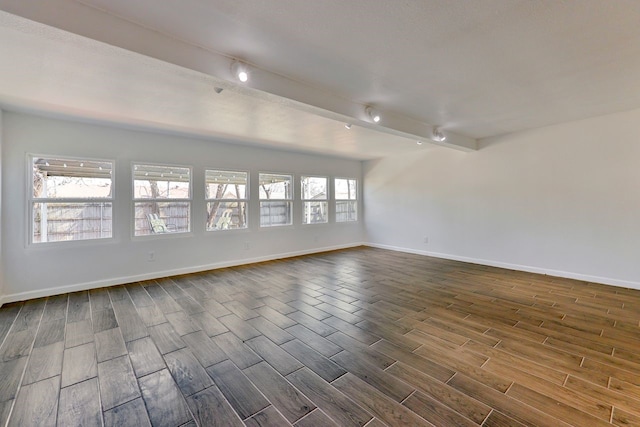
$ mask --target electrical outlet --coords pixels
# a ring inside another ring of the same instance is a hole
[[[150,251],[148,254],[147,262],[155,262],[155,253],[154,251]]]
[[[427,244],[429,243],[429,239],[428,236],[425,236],[423,241],[426,245]]]
[[[313,239],[314,243],[317,243],[319,239],[319,238],[318,236],[314,236]]]
[[[249,242],[244,242],[243,246],[244,250],[248,250],[250,249],[250,245]]]

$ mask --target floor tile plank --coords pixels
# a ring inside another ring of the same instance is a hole
[[[206,369],[209,374],[231,405],[238,413],[243,420],[260,411],[270,405],[270,404],[256,388],[236,366],[230,361],[225,361]]]
[[[93,378],[83,382],[61,389],[60,394],[57,423],[61,426],[99,426],[102,422],[102,416],[100,408],[97,379]]]
[[[47,427],[56,425],[59,391],[60,393],[60,376],[51,378],[21,387],[15,401],[14,408],[8,423],[9,427],[40,426]]]
[[[201,364],[202,366],[206,368],[212,365],[222,362],[228,358],[224,351],[216,344],[202,331],[198,331],[181,337],[188,347]]]
[[[244,369],[259,362],[263,359],[257,355],[254,351],[245,344],[232,333],[228,332],[211,338],[216,345],[223,350],[226,355],[241,369]]]
[[[189,349],[185,348],[164,355],[167,366],[177,384],[184,396],[189,396],[206,388],[213,386],[213,382],[204,369]]]
[[[459,427],[470,427],[477,426],[477,424],[441,403],[420,392],[416,392],[404,401],[402,404],[429,422],[436,426],[444,426],[449,425]]]
[[[128,356],[121,356],[98,364],[98,377],[100,384],[100,393],[103,411],[109,410],[141,396],[136,379]]]
[[[251,349],[283,376],[285,376],[294,371],[303,367],[304,365],[279,347],[264,336],[260,336],[244,342]]]
[[[70,348],[64,350],[63,361],[63,365],[61,379],[61,386],[66,387],[76,383],[85,381],[89,379],[97,376],[97,361],[95,347],[93,343],[89,343],[83,345]]]
[[[153,425],[192,427],[199,425],[365,425],[369,427],[424,423],[488,427],[617,425],[626,427],[640,423],[640,291],[372,248],[360,247],[35,299],[0,306],[0,425],[56,424]]]
[[[347,426],[363,426],[373,418],[372,416],[350,399],[307,368],[304,368],[288,375],[287,379],[324,412],[340,425]]]
[[[180,336],[169,323],[162,323],[162,324],[154,326],[148,328],[150,335],[161,353],[164,354],[183,348],[186,346]]]
[[[65,333],[65,326],[66,320],[64,318],[41,323],[34,345],[34,349],[40,347],[63,341]]]
[[[144,323],[140,317],[133,304],[128,297],[122,299],[113,301],[112,304],[114,312],[125,342],[131,341],[148,336],[148,332]]]
[[[124,340],[119,328],[113,328],[95,334],[96,353],[98,362],[102,362],[117,357],[122,356],[127,354],[127,352]]]
[[[243,371],[251,381],[267,398],[290,423],[293,423],[313,410],[316,406],[297,390],[269,365],[265,361],[247,368]]]
[[[218,318],[218,320],[239,338],[244,341],[251,339],[260,335],[260,333],[247,322],[234,314],[229,314],[229,315]]]
[[[331,382],[347,372],[334,362],[306,345],[297,339],[286,343],[281,346],[282,348],[301,362],[309,369],[318,375],[327,382]]]
[[[28,357],[21,357],[23,358],[8,360],[10,361],[0,362],[0,402],[2,402],[14,399],[17,393],[28,359]]]
[[[398,363],[388,368],[387,372],[408,383],[414,386],[421,392],[449,407],[478,424],[482,424],[491,411],[490,407],[472,398],[450,386],[434,378],[401,363]]]
[[[330,357],[344,350],[339,346],[299,324],[288,328],[287,327],[286,331],[317,351],[327,357]]]
[[[274,407],[271,406],[267,408],[254,415],[250,418],[245,421],[245,425],[248,427],[277,427],[286,426],[287,424],[286,420],[283,417]]]
[[[156,372],[165,368],[165,362],[153,341],[150,337],[128,342],[126,345],[128,352],[136,377],[140,377],[145,376],[151,373]]]
[[[104,427],[152,427],[142,398],[139,398],[116,407],[108,411],[104,412]]]
[[[292,340],[296,338],[287,332],[266,319],[260,316],[247,321],[248,323],[265,336],[275,343],[279,345]]]
[[[300,420],[293,425],[299,427],[315,427],[319,426],[328,427],[339,427],[336,423],[320,410],[316,409],[311,413]]]
[[[25,374],[22,383],[24,385],[40,381],[52,377],[61,375],[64,347],[64,343],[61,341],[43,347],[35,348],[31,353]]]
[[[192,395],[187,398],[187,402],[194,416],[201,426],[220,427],[240,427],[244,426],[237,414],[217,387],[214,385],[206,389]]]
[[[335,362],[350,373],[367,383],[382,393],[399,402],[407,398],[415,389],[406,383],[396,378],[392,375],[375,366],[358,356],[345,350],[330,358]]]
[[[433,426],[433,425],[400,404],[394,401],[350,373],[347,373],[332,384],[343,393],[350,396],[354,400],[375,416],[390,425],[399,426],[410,426],[414,427],[423,426]]]
[[[68,348],[84,344],[94,342],[94,336],[90,319],[86,319],[71,323],[66,324],[65,347]]]
[[[164,427],[179,426],[192,420],[191,416],[186,403],[176,384],[173,380],[168,370],[165,369],[160,371],[153,373],[139,379],[140,387],[151,423],[154,427],[159,426]]]

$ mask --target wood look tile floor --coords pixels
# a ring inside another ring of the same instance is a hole
[[[345,250],[75,293],[5,305],[0,310],[0,425],[17,426],[337,426],[495,426],[640,426],[640,291],[367,248]]]

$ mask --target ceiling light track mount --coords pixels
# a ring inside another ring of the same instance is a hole
[[[447,138],[447,137],[442,130],[438,127],[434,127],[432,131],[432,134],[431,139],[436,142],[444,142]]]
[[[249,79],[249,70],[248,65],[236,59],[231,64],[231,72],[234,77],[242,83],[246,83]]]
[[[366,106],[365,109],[365,113],[369,119],[373,121],[375,123],[379,123],[381,119],[380,113],[370,106]]]

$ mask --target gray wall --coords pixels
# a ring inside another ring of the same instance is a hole
[[[640,109],[481,140],[478,152],[465,153],[439,148],[427,149],[421,154],[400,155],[365,163],[364,170],[367,242],[378,246],[466,261],[630,287],[640,288],[640,166]]]
[[[295,186],[294,198],[300,198],[300,174],[317,174],[322,176],[358,178],[360,185],[362,164],[358,161],[291,152],[257,148],[226,143],[45,118],[4,111],[2,172],[3,190],[2,243],[4,291],[3,302],[101,286],[286,256],[357,245],[363,241],[363,222],[335,224],[331,215],[329,224],[301,225],[302,205],[298,200],[294,204],[294,226],[259,228],[257,185],[259,171],[293,173]],[[35,244],[28,244],[29,208],[26,197],[30,175],[27,169],[27,158],[29,154],[115,159],[114,238],[104,241],[87,241]],[[161,235],[134,238],[131,224],[133,214],[131,172],[132,162],[151,162],[193,166],[192,232],[187,234]],[[250,170],[251,197],[249,207],[249,230],[205,232],[204,168]],[[149,261],[149,252],[154,252],[154,261]]]

